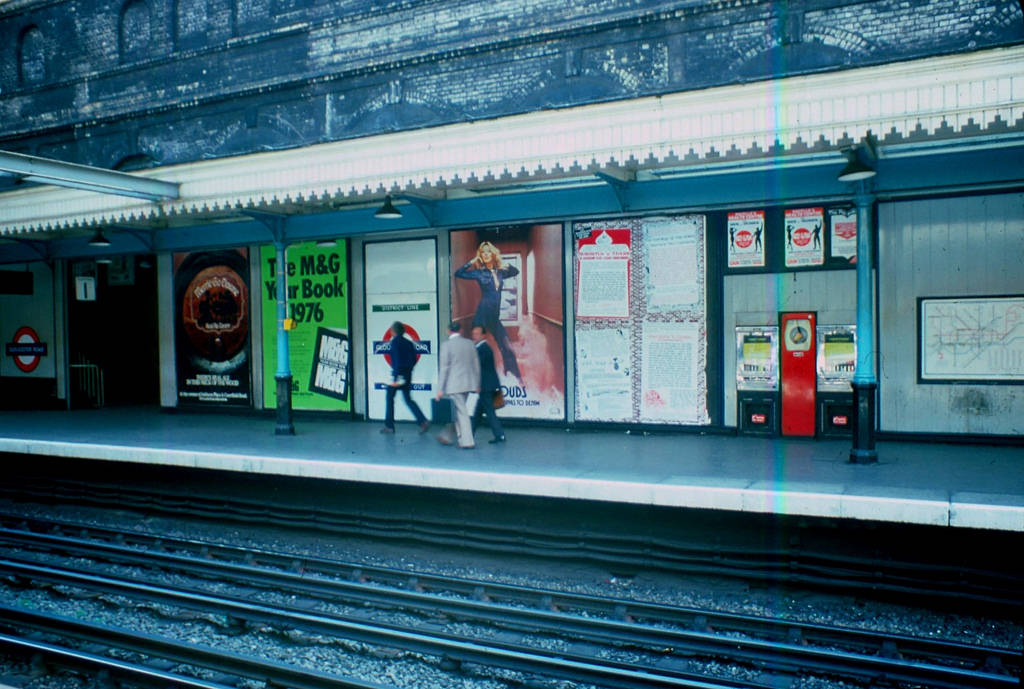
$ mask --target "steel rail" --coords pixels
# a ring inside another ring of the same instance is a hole
[[[123,661],[23,638],[0,634],[0,647],[23,655],[30,654],[39,654],[56,660],[58,664],[75,667],[85,667],[98,673],[105,671],[141,684],[145,686],[156,686],[180,689],[238,689],[231,686],[183,676]]]
[[[470,641],[453,634],[413,631],[394,625],[349,620],[340,616],[254,602],[245,599],[211,594],[196,590],[178,589],[58,568],[8,560],[0,560],[0,571],[23,579],[75,586],[126,596],[158,601],[204,612],[214,611],[238,619],[282,627],[308,629],[318,633],[368,644],[402,649],[447,658],[460,663],[473,663],[576,681],[584,681],[624,688],[724,689],[757,688],[769,689],[770,685],[711,679],[673,670],[532,648],[494,641]]]
[[[793,671],[805,668],[810,653],[817,651],[816,665],[831,672],[863,673],[859,656],[866,654],[887,658],[894,672],[906,673],[915,663],[939,660],[979,668],[1019,670],[1019,650],[1006,649],[825,626],[803,622],[571,594],[503,585],[485,584],[457,578],[385,570],[388,575],[417,590],[386,591],[350,580],[353,573],[366,574],[364,569],[327,560],[296,557],[196,542],[176,542],[201,553],[201,559],[161,552],[143,552],[119,544],[125,540],[152,547],[156,537],[104,528],[104,533],[118,539],[119,545],[89,542],[69,536],[0,528],[0,540],[18,544],[29,538],[39,547],[148,566],[159,566],[218,578],[231,577],[246,585],[257,583],[277,591],[285,586],[325,600],[344,600],[392,607],[396,602],[417,610],[529,629],[543,627],[551,632],[571,634],[608,643],[628,639],[633,643],[763,661],[763,649],[751,646],[759,641],[772,643],[770,662]],[[497,599],[521,605],[524,600],[545,608],[596,612],[618,618],[606,620],[491,604]],[[463,601],[424,595],[418,591],[431,590],[457,593],[477,599]],[[273,566],[301,570],[301,574],[255,567],[254,562],[271,562]],[[247,563],[211,561],[216,553],[231,555]],[[759,635],[760,640],[738,640],[725,632]],[[347,577],[337,580],[308,578],[311,573]],[[681,627],[683,631],[652,627],[651,623]],[[844,649],[808,647],[808,643]],[[162,548],[171,545],[160,539]]]
[[[646,567],[676,571],[682,566],[691,575],[710,575],[773,581],[784,576],[787,581],[858,593],[888,594],[927,600],[968,601],[998,609],[1019,605],[1019,582],[1009,575],[955,566],[930,565],[911,562],[889,562],[880,570],[877,562],[846,556],[824,556],[806,552],[738,550],[695,546],[684,549],[677,543],[648,538],[638,541],[599,534],[532,532],[528,529],[476,524],[471,534],[453,530],[442,523],[433,525],[381,517],[342,514],[241,500],[230,501],[191,495],[161,495],[129,490],[123,486],[93,482],[63,480],[65,495],[74,495],[86,502],[103,505],[115,502],[121,507],[131,505],[178,515],[184,509],[197,516],[236,519],[250,524],[254,518],[268,525],[295,528],[301,523],[307,528],[393,539],[407,538],[442,546],[481,549],[538,556],[585,558],[610,567]]]
[[[624,644],[642,648],[668,648],[678,652],[748,662],[794,673],[801,670],[868,679],[883,677],[953,688],[1000,686],[999,682],[1016,683],[1016,678],[967,668],[955,668],[884,656],[868,656],[829,649],[812,648],[801,644],[750,639],[700,632],[667,630],[647,625],[584,618],[538,610],[524,610],[475,601],[454,601],[407,591],[382,591],[348,582],[323,582],[292,573],[268,571],[230,563],[212,563],[160,553],[155,562],[169,564],[182,571],[201,572],[211,576],[227,576],[249,585],[255,583],[275,589],[297,590],[328,600],[340,598],[379,605],[411,607],[421,612],[441,613],[462,619],[528,629],[540,633],[573,635],[593,641]],[[140,560],[137,552],[121,554],[122,559],[144,566],[153,566],[154,559]],[[518,651],[533,650],[520,645],[504,645]],[[332,615],[332,619],[363,623],[346,617]]]
[[[0,605],[0,625],[18,625],[22,630],[28,628],[44,634],[56,635],[63,640],[72,638],[88,644],[96,644],[183,664],[195,666],[229,675],[270,682],[293,689],[382,689],[383,685],[315,671],[291,665],[229,653],[202,645],[188,644],[166,638],[115,627],[103,626],[57,615]],[[156,673],[156,679],[176,682],[174,686],[194,686],[188,683],[197,679],[175,673],[167,673],[140,663],[128,663],[118,660],[115,668],[91,660],[112,661],[109,657],[81,651],[64,646],[47,644],[52,652],[67,660],[83,659],[107,669],[115,669],[145,678],[146,674]],[[0,639],[28,650],[35,644],[43,644],[37,640],[0,634]],[[206,686],[205,682],[195,686]]]
[[[50,524],[51,533],[43,534],[25,530],[0,528],[0,540],[18,543],[30,538],[41,547],[68,550],[132,562],[142,554],[126,544],[132,543],[150,548],[176,548],[201,555],[200,561],[163,552],[149,552],[146,556],[162,565],[193,573],[204,571],[215,577],[234,576],[249,584],[256,579],[273,588],[287,584],[326,599],[345,599],[378,604],[392,604],[397,596],[408,606],[433,609],[455,617],[494,620],[504,617],[507,622],[533,624],[540,620],[518,619],[535,613],[516,608],[495,609],[474,603],[420,596],[416,593],[386,592],[360,582],[368,578],[419,591],[451,592],[479,601],[528,605],[566,612],[587,611],[629,624],[614,629],[613,634],[635,634],[638,642],[646,625],[663,624],[696,631],[679,632],[658,628],[642,642],[683,647],[699,637],[704,651],[711,643],[696,633],[710,630],[758,635],[762,640],[785,641],[804,649],[806,644],[838,647],[848,652],[889,657],[894,664],[907,665],[913,660],[937,661],[1020,672],[1020,649],[1008,649],[793,621],[570,593],[395,570],[186,539],[174,539],[104,528],[36,520],[39,525]],[[53,533],[53,527],[105,536],[117,544],[90,541]],[[577,634],[593,634],[597,621],[587,617],[585,629],[572,629]],[[261,563],[284,570],[301,571],[304,577],[255,567]],[[308,574],[336,577],[338,581],[310,581]],[[562,615],[562,630],[569,631],[573,618]],[[233,563],[210,561],[218,556],[232,558]],[[736,637],[729,637],[725,648],[733,649]]]

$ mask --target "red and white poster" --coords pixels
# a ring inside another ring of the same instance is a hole
[[[728,214],[728,266],[732,268],[761,267],[765,265],[765,255],[763,239],[765,226],[765,214],[763,210],[756,211],[732,212]]]
[[[824,259],[822,233],[824,221],[823,207],[816,208],[786,209],[784,226],[785,234],[785,266],[792,267],[823,265]]]
[[[847,260],[851,263],[856,263],[857,243],[857,218],[855,210],[840,209],[830,211],[830,220],[831,228],[830,232],[831,248],[830,252],[832,257]]]
[[[576,318],[628,318],[630,294],[629,285],[630,268],[631,230],[627,228],[603,229],[605,228],[586,230],[586,236],[577,237],[577,287]]]

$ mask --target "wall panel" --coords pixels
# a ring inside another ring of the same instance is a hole
[[[1024,293],[1024,194],[1004,194],[879,204],[879,430],[897,432],[1018,435],[1024,433],[1024,391],[1020,385],[918,384],[918,335],[917,300],[921,297],[1005,295]]]

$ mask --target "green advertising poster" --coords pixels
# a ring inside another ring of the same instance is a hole
[[[298,410],[325,410],[350,411],[352,394],[350,387],[351,377],[347,271],[347,243],[340,239],[334,247],[321,247],[312,242],[291,245],[287,250],[287,317],[293,319],[295,327],[288,331],[289,362],[292,379],[292,408]],[[276,408],[277,400],[276,387],[277,356],[276,253],[273,246],[263,246],[260,253],[263,336],[264,408]]]

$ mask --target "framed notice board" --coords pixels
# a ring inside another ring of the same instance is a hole
[[[918,299],[918,341],[919,381],[924,383],[959,382],[1002,384],[1024,383],[1024,295],[977,297],[927,297]]]

